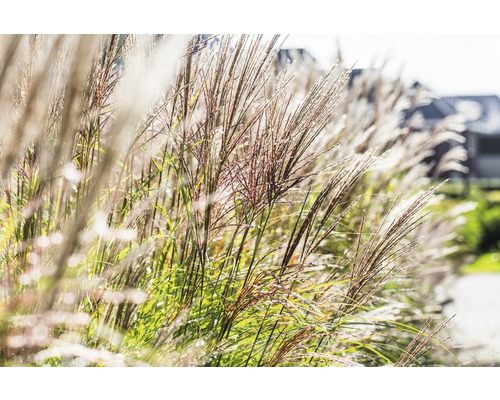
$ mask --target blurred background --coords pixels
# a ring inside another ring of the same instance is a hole
[[[500,69],[500,35],[438,35],[422,34],[418,35],[400,34],[365,34],[363,35],[290,35],[285,42],[285,47],[307,49],[316,59],[319,67],[327,68],[334,64],[340,53],[344,65],[356,68],[383,67],[387,73],[400,74],[407,80],[417,80],[442,96],[453,95],[471,95],[500,94],[500,79],[497,74]]]
[[[431,129],[451,115],[461,116],[464,122],[462,134],[467,155],[462,172],[439,177],[451,179],[441,191],[449,207],[460,203],[473,202],[476,209],[464,214],[467,221],[458,236],[458,248],[453,271],[435,284],[436,295],[440,297],[445,317],[453,317],[449,323],[452,349],[463,365],[500,365],[500,357],[500,224],[500,97],[500,76],[500,35],[394,35],[376,34],[372,35],[290,35],[286,40],[283,51],[290,62],[296,58],[310,62],[320,70],[327,70],[339,60],[345,68],[353,68],[353,79],[369,70],[381,71],[385,75],[404,80],[407,84],[425,88],[430,95],[428,103],[416,109],[424,128]],[[437,158],[444,150],[437,148]]]

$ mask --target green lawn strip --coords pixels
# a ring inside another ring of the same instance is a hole
[[[472,263],[462,267],[461,272],[465,274],[473,273],[496,272],[500,272],[500,252],[490,252],[484,254],[480,256]]]

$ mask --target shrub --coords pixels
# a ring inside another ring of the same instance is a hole
[[[459,241],[461,245],[464,252],[469,253],[475,254],[479,252],[482,245],[483,231],[483,226],[480,220],[480,216],[484,211],[484,207],[478,205],[476,209],[467,213],[463,215],[467,220],[460,232]]]
[[[476,204],[474,209],[462,215],[466,218],[466,222],[460,230],[457,242],[461,247],[462,253],[475,254],[480,254],[498,249],[500,238],[500,208],[495,199],[496,192],[486,192],[475,186],[467,198]]]
[[[482,214],[479,215],[479,221],[481,225],[481,232],[479,246],[479,250],[483,252],[500,249],[500,207],[496,207],[485,210]]]

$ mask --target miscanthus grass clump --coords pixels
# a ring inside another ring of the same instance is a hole
[[[436,336],[442,326],[431,318],[434,311],[425,306],[421,270],[443,261],[455,221],[455,215],[433,218],[424,209],[435,197],[427,177],[430,166],[422,162],[440,140],[447,140],[452,133],[414,132],[401,124],[402,111],[417,104],[418,96],[401,82],[380,76],[359,78],[349,85],[349,71],[338,66],[319,76],[297,63],[282,68],[274,61],[279,39],[239,36],[204,37],[111,35],[107,36],[0,36],[0,358],[2,365],[121,366],[285,366],[420,365],[427,362],[429,345],[441,344]]]

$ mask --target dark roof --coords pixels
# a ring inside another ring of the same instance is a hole
[[[375,80],[371,79],[373,75],[377,70],[371,68],[367,69],[363,69],[353,68],[350,72],[348,86],[350,88],[352,87],[357,78],[365,74],[370,74],[370,80],[368,81],[368,85],[366,96],[368,102],[373,102],[375,95]]]
[[[349,80],[349,86],[352,86],[352,83],[355,79],[356,78],[361,75],[367,71],[366,69],[353,68],[350,73]]]
[[[442,119],[448,116],[461,113],[465,116],[467,120],[465,124],[467,131],[485,135],[500,135],[500,98],[495,95],[485,95],[481,96],[450,96],[438,98],[434,98],[429,104],[418,107],[408,113],[406,121],[417,112],[424,118],[424,127],[429,128],[433,126]]]
[[[421,129],[431,129],[443,119],[449,116],[457,114],[462,114],[466,118],[464,130],[482,135],[500,135],[500,98],[496,95],[456,96],[451,96],[439,97],[432,95],[432,97],[427,103],[405,111],[403,124],[408,124],[411,118],[417,113],[422,117],[418,123]],[[349,87],[351,87],[356,78],[368,70],[366,69],[352,69],[349,81]],[[418,89],[423,87],[420,82],[414,81],[410,88],[414,89]]]
[[[468,131],[486,135],[500,135],[500,98],[495,95],[484,95],[482,96],[464,96],[444,97],[443,99],[454,107],[459,112],[471,113],[470,118],[466,123],[467,129]]]
[[[438,119],[442,119],[448,116],[457,113],[453,106],[444,100],[439,98],[437,98],[432,100],[429,104],[417,107],[416,111],[420,112],[426,120]]]
[[[281,65],[285,65],[294,61],[311,61],[316,63],[316,58],[304,48],[283,48],[278,51],[276,55],[277,63]]]

